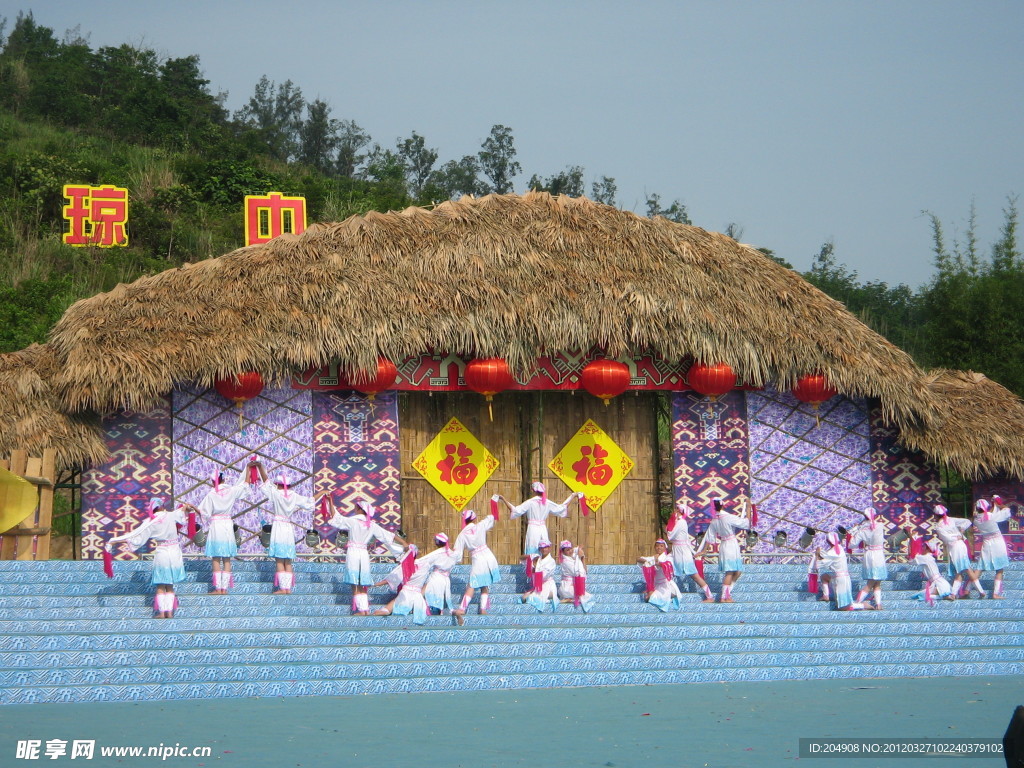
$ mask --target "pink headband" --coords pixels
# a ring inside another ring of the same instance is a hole
[[[827,535],[826,540],[828,544],[834,551],[837,554],[841,553],[842,549],[840,543],[840,538],[837,532],[829,532]]]

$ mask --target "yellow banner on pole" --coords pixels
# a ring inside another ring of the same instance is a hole
[[[458,419],[453,417],[416,459],[412,465],[456,510],[461,511],[498,466],[499,462]]]
[[[35,486],[21,477],[0,466],[0,533],[5,532],[26,520],[35,510],[38,504],[38,493]]]

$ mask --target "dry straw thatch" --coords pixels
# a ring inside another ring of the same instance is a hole
[[[929,429],[909,428],[902,431],[900,440],[908,446],[940,459],[969,479],[976,479],[1003,474],[1024,480],[1024,401],[1002,386],[979,373],[942,369],[929,372],[921,383],[934,395],[939,411],[938,426]]]
[[[921,373],[909,356],[863,325],[840,304],[809,285],[800,276],[728,237],[661,219],[651,220],[586,200],[532,193],[450,201],[434,208],[353,217],[341,223],[311,226],[302,236],[289,236],[139,280],[73,305],[52,332],[51,343],[64,365],[56,382],[67,409],[145,409],[182,379],[210,385],[218,378],[247,368],[280,380],[296,369],[337,360],[349,373],[374,367],[378,356],[398,359],[436,349],[467,355],[506,357],[515,368],[528,369],[539,354],[601,346],[611,356],[646,350],[671,361],[689,357],[729,363],[746,384],[789,387],[803,374],[822,371],[842,393],[880,397],[888,417],[902,426],[927,421],[932,405],[916,383]]]
[[[30,455],[41,456],[44,448],[55,447],[57,464],[60,469],[66,469],[90,461],[100,461],[108,455],[96,417],[87,415],[69,415],[61,409],[50,383],[57,369],[57,363],[48,345],[33,345],[16,353],[0,355],[0,435],[0,457],[6,457],[15,449],[25,449]]]
[[[601,347],[612,357],[644,351],[673,361],[688,358],[730,364],[744,383],[790,388],[801,375],[821,371],[841,393],[879,398],[885,418],[906,432],[927,436],[940,415],[936,393],[920,384],[923,374],[908,355],[862,324],[840,304],[756,250],[722,235],[658,218],[652,220],[586,200],[534,193],[462,199],[433,208],[353,217],[341,223],[313,225],[302,236],[289,236],[149,277],[74,304],[54,328],[48,345],[59,364],[50,379],[62,411],[146,410],[182,380],[206,385],[241,370],[257,370],[271,381],[286,379],[294,370],[338,361],[348,374],[373,368],[379,355],[395,360],[437,349],[468,356],[502,356],[522,372],[541,354]],[[941,461],[945,448],[939,441],[926,450]],[[81,456],[93,455],[83,442]]]

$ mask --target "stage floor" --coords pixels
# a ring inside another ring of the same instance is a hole
[[[197,700],[132,703],[36,704],[4,706],[0,723],[0,765],[142,766],[147,765],[227,767],[344,766],[348,768],[481,768],[571,766],[672,768],[813,765],[843,767],[940,765],[1002,768],[1005,760],[975,756],[942,758],[799,758],[799,738],[885,738],[1002,739],[1015,707],[1024,703],[1024,676],[722,683],[333,697]],[[101,746],[175,746],[211,748],[209,757],[100,757]],[[94,759],[70,761],[72,740],[95,740]],[[16,760],[18,741],[41,740],[39,760]],[[46,742],[53,738],[68,741],[68,754],[51,761],[45,755]]]

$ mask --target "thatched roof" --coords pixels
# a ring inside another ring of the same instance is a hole
[[[379,355],[395,360],[439,350],[467,356],[502,356],[523,372],[541,355],[603,346],[609,356],[645,351],[674,362],[686,358],[730,363],[743,383],[789,389],[801,374],[823,371],[840,393],[879,398],[885,418],[901,430],[907,444],[972,476],[1002,470],[1024,477],[1024,432],[1024,407],[1020,400],[982,376],[946,371],[927,377],[909,357],[794,272],[726,236],[656,218],[652,220],[589,201],[534,193],[452,201],[433,208],[353,217],[341,223],[313,225],[302,236],[288,236],[148,277],[74,304],[54,328],[49,344],[0,359],[0,424],[9,413],[17,418],[20,447],[49,444],[80,460],[96,458],[103,448],[96,431],[65,413],[147,409],[181,381],[210,385],[222,376],[252,368],[269,380],[284,380],[297,369],[337,362],[349,373],[373,368]],[[0,452],[11,441],[0,433]]]
[[[41,456],[44,448],[55,447],[57,468],[65,469],[90,461],[101,461],[108,455],[99,427],[97,418],[88,414],[70,415],[63,411],[52,389],[51,382],[58,366],[50,348],[46,345],[33,345],[16,353],[0,355],[0,443],[0,457],[7,458],[12,450],[23,449],[31,456]]]
[[[940,369],[930,372],[921,383],[934,395],[939,411],[938,425],[929,429],[909,428],[902,431],[901,441],[908,446],[940,459],[971,480],[1002,474],[1024,479],[1024,401],[1001,385],[979,373]]]
[[[67,409],[145,409],[182,379],[205,384],[245,368],[277,380],[295,370],[336,360],[349,372],[373,368],[379,355],[397,360],[433,349],[478,356],[503,356],[522,371],[540,354],[602,346],[610,357],[641,350],[672,360],[687,358],[729,363],[744,383],[788,388],[803,374],[822,371],[842,393],[879,397],[888,418],[903,427],[929,420],[932,409],[928,393],[916,385],[921,373],[910,358],[792,271],[726,236],[656,218],[652,220],[586,200],[532,193],[450,201],[433,208],[353,217],[341,223],[313,225],[302,236],[289,236],[139,280],[74,304],[55,327],[50,343],[63,363],[55,383]]]

